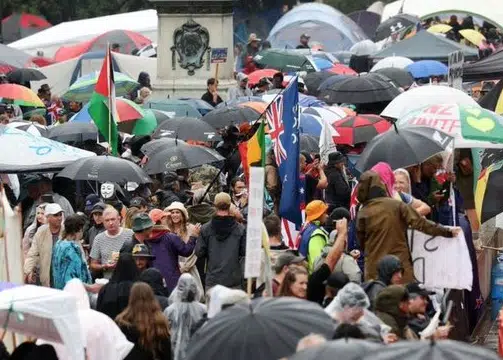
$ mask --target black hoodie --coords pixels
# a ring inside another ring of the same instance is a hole
[[[210,222],[202,226],[201,231],[196,247],[195,253],[198,258],[207,260],[206,285],[206,289],[216,285],[221,285],[229,287],[236,287],[242,284],[243,273],[241,265],[241,260],[245,258],[246,240],[246,236],[245,227],[237,222],[232,216],[215,216]]]
[[[378,266],[378,280],[373,280],[362,285],[365,291],[368,296],[371,303],[371,308],[374,308],[374,303],[377,296],[382,290],[391,284],[391,279],[395,273],[401,270],[403,271],[403,267],[401,263],[399,258],[393,255],[386,255],[379,261]]]

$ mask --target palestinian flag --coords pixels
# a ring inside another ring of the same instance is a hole
[[[249,170],[251,166],[258,166],[265,167],[265,128],[264,121],[260,120],[260,124],[255,133],[248,141],[239,144],[239,150],[243,167],[244,173],[248,181],[249,178]]]
[[[88,111],[90,115],[100,132],[109,144],[112,155],[118,155],[118,132],[117,123],[119,120],[115,100],[116,99],[115,92],[114,75],[112,65],[112,61],[110,48],[108,48],[94,92],[90,100]]]

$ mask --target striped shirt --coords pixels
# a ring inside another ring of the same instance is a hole
[[[121,228],[118,234],[111,237],[106,230],[95,237],[92,248],[90,253],[90,257],[94,260],[96,260],[103,264],[112,263],[112,253],[115,252],[119,253],[122,247],[125,242],[131,240],[133,235],[133,231],[129,229]],[[113,269],[111,270],[104,271],[104,278],[110,279],[113,272]]]

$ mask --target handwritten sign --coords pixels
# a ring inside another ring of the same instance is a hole
[[[456,238],[433,237],[418,231],[413,230],[409,230],[408,234],[409,240],[409,247],[411,252],[415,278],[419,282],[423,284],[428,288],[438,288],[465,289],[471,291],[473,279],[472,266],[463,231]]]
[[[448,76],[448,80],[449,86],[462,91],[462,84],[464,57],[463,51],[456,51],[448,54],[448,70],[449,68]]]
[[[263,168],[259,167],[250,167],[248,208],[246,252],[245,263],[245,278],[253,278],[260,277],[262,245],[262,222],[263,210],[264,188],[264,183],[265,173]]]
[[[227,62],[228,52],[228,48],[212,48],[211,53],[211,63],[220,64],[218,63],[223,63]]]
[[[460,131],[461,125],[459,119],[459,110],[457,105],[453,104],[448,104],[446,105],[433,105],[412,115],[400,120],[400,124],[418,126],[424,126],[437,129],[455,137]]]

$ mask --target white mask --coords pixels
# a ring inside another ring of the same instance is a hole
[[[113,183],[107,182],[105,184],[104,182],[101,186],[100,192],[103,199],[110,199],[114,196],[115,192],[115,188]]]

